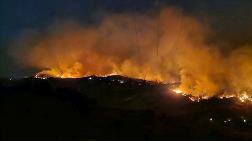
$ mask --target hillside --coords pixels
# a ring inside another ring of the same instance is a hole
[[[225,99],[220,99],[214,98],[197,102],[193,102],[186,96],[176,95],[169,90],[172,84],[164,84],[120,76],[113,76],[103,77],[89,76],[89,77],[74,79],[64,79],[50,78],[46,79],[28,78],[12,80],[1,79],[0,84],[1,116],[1,136],[2,140],[31,140],[42,141],[46,140],[97,141],[103,140],[112,141],[124,141],[133,140],[141,141],[178,140],[252,140],[252,105],[238,102],[235,98]]]

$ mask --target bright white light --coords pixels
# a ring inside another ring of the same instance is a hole
[[[194,102],[196,100],[194,98],[190,97],[189,98],[190,100]]]
[[[209,99],[209,97],[205,95],[205,96],[200,97],[203,99]]]
[[[176,94],[180,94],[184,92],[179,89],[175,89],[171,91],[175,92]]]
[[[213,121],[213,118],[210,118],[209,121]]]

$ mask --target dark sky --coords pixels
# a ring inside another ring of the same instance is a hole
[[[10,76],[14,74],[16,75],[23,72],[11,60],[7,55],[6,51],[12,42],[16,39],[19,34],[28,29],[32,29],[33,28],[42,30],[54,21],[59,19],[61,20],[70,19],[84,24],[92,24],[95,14],[103,11],[114,12],[143,12],[151,10],[156,10],[160,7],[169,6],[175,6],[181,8],[187,13],[199,18],[208,17],[211,26],[216,33],[215,38],[219,41],[225,41],[230,43],[230,48],[240,45],[250,43],[250,39],[252,38],[252,0],[175,0],[102,0],[1,0],[0,7],[1,11],[0,34],[0,77]]]

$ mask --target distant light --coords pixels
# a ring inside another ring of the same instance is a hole
[[[228,121],[224,120],[224,124],[225,123]]]
[[[124,80],[119,80],[119,83],[123,84],[124,82]]]
[[[90,80],[92,80],[92,77],[87,78]]]
[[[243,119],[243,122],[246,123],[248,121],[245,119]]]
[[[229,117],[228,119],[229,123],[231,120]]]
[[[12,80],[12,78],[9,78],[9,80]]]
[[[213,121],[213,118],[210,118],[209,121]]]

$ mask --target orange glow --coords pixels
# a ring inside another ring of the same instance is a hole
[[[240,97],[238,97],[241,102],[252,102],[252,97],[251,97],[246,93],[248,92],[243,92],[243,93],[238,96]]]
[[[179,94],[184,93],[179,89],[174,89],[173,91],[177,94]]]
[[[243,93],[235,95],[233,94],[229,94],[218,96],[219,99],[223,99],[226,98],[224,99],[233,98],[237,98],[240,102],[244,103],[248,103],[252,102],[252,97],[249,95],[248,94],[245,90]],[[190,100],[194,102],[198,102],[202,100],[212,98],[206,95],[202,96],[199,97],[190,95],[186,93],[181,90],[176,88],[177,89],[171,89],[171,91],[172,91],[176,94],[184,96],[187,96]]]
[[[24,67],[33,68],[40,70],[35,77],[40,78],[54,77],[65,78],[77,78],[91,75],[102,76],[113,74],[167,83],[174,82],[179,82],[180,86],[173,92],[184,95],[190,94],[193,101],[199,101],[199,99],[205,99],[225,93],[223,97],[230,97],[234,95],[244,102],[251,99],[252,93],[239,94],[246,90],[252,90],[252,49],[250,45],[246,46],[238,47],[223,54],[218,45],[213,43],[209,43],[209,39],[212,32],[209,28],[207,23],[203,23],[195,18],[186,14],[181,11],[174,8],[163,8],[156,14],[143,14],[133,15],[129,13],[104,15],[99,21],[99,23],[92,25],[83,25],[73,22],[64,22],[53,24],[44,33],[39,36],[33,36],[28,34],[24,34],[17,43],[17,47],[11,52],[13,57]]]

